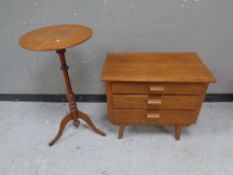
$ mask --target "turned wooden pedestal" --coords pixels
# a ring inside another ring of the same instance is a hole
[[[175,136],[176,140],[180,140],[181,128],[196,123],[207,89],[209,82],[215,82],[215,78],[203,63],[196,53],[111,53],[107,55],[102,75],[102,80],[106,82],[106,88],[108,111],[108,119],[114,124],[119,125],[119,138],[123,137],[124,130],[126,125],[143,124],[168,125],[174,126],[175,130]]]
[[[73,121],[73,126],[78,127],[80,123],[79,119],[83,120],[97,133],[105,137],[105,133],[96,127],[92,122],[88,115],[78,110],[75,100],[75,96],[72,89],[68,72],[68,67],[66,63],[65,54],[65,49],[82,43],[91,37],[92,33],[91,29],[85,26],[79,25],[57,25],[55,26],[51,26],[37,29],[30,32],[24,35],[20,38],[19,42],[22,47],[26,49],[38,51],[55,51],[59,56],[61,64],[61,69],[63,72],[67,93],[67,98],[69,105],[70,113],[65,116],[62,120],[60,124],[59,130],[57,134],[53,140],[49,143],[49,147],[50,146],[54,145],[61,136],[63,132],[65,127],[69,121]]]

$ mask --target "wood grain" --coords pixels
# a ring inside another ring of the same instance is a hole
[[[192,82],[190,83],[199,82],[214,82],[216,81],[214,77],[196,53],[189,52],[185,53],[110,53],[106,56],[106,60],[101,78],[105,81],[112,81],[135,82],[173,82],[171,83],[180,82]]]
[[[112,84],[112,90],[113,94],[176,94],[191,95],[198,94],[202,93],[203,88],[203,84],[201,83],[133,83],[119,82],[115,82],[113,83]],[[157,87],[157,90],[153,90],[153,88],[156,89]],[[159,89],[160,87],[160,91]]]
[[[138,110],[120,109],[114,109],[113,112],[113,117],[111,121],[112,123],[116,124],[120,124],[124,123],[125,125],[128,124],[163,124],[174,125],[174,123],[183,124],[191,124],[193,120],[193,115],[195,114],[194,110]],[[159,115],[159,117],[151,118],[147,118],[148,114],[151,115],[155,114]]]
[[[165,96],[167,95],[159,96],[158,96],[138,95],[113,95],[113,104],[114,108],[121,109],[195,109],[198,104],[197,101],[198,103],[199,96]],[[161,101],[162,102],[151,103],[147,103],[152,99],[157,101]]]
[[[108,106],[108,118],[111,123],[121,126],[119,129],[119,136],[123,136],[124,130],[122,126],[135,124],[152,124],[171,125],[175,127],[175,136],[176,140],[180,140],[181,128],[193,124],[197,121],[198,117],[207,89],[209,83],[216,81],[212,74],[200,59],[196,53],[185,53],[112,53],[107,55],[101,78],[102,80],[106,81],[106,90]]]
[[[64,24],[62,25],[56,25],[39,28],[27,33],[20,37],[19,42],[19,43],[23,48],[36,51],[41,51],[60,50],[74,46],[84,42],[90,38],[92,34],[92,30],[88,27],[82,25],[70,24]]]
[[[61,136],[68,122],[72,120],[75,127],[78,127],[80,123],[79,119],[84,120],[88,125],[90,127],[97,133],[103,136],[107,135],[95,126],[89,116],[82,112],[78,110],[75,100],[75,96],[73,92],[69,76],[68,69],[66,62],[65,54],[66,48],[79,44],[87,40],[91,36],[92,32],[88,27],[79,25],[72,25],[57,25],[36,29],[24,35],[20,38],[19,42],[22,47],[26,49],[40,51],[45,51],[54,50],[59,56],[61,64],[61,69],[63,72],[67,93],[66,95],[69,105],[70,113],[65,116],[62,120],[60,124],[59,130],[54,138],[49,144],[49,146],[53,146]]]
[[[205,83],[203,86],[202,92],[200,96],[199,97],[197,106],[195,111],[195,115],[193,116],[195,116],[194,121],[194,123],[196,123],[198,119],[201,108],[205,98],[206,94],[209,84],[210,83]]]
[[[111,83],[110,82],[106,82],[106,90],[107,104],[108,118],[110,122],[113,116],[113,105],[112,98]]]

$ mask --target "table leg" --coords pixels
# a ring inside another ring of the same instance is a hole
[[[67,94],[66,96],[69,103],[69,107],[72,118],[76,127],[78,127],[79,123],[77,114],[78,110],[75,100],[75,96],[72,89],[70,80],[68,70],[69,68],[66,63],[65,56],[65,49],[61,50],[58,50],[57,52],[60,58],[61,65],[61,69],[63,72],[66,88]]]
[[[106,134],[95,126],[88,115],[80,111],[78,113],[79,118],[85,121],[89,126],[90,127],[97,133],[100,135],[105,136],[106,136]]]
[[[60,128],[56,136],[49,144],[49,146],[52,146],[61,136],[67,123],[71,120],[73,120],[73,125],[76,127],[78,127],[80,123],[79,118],[83,119],[95,132],[103,136],[107,135],[106,134],[95,126],[89,117],[85,114],[79,111],[78,110],[75,99],[75,96],[72,90],[71,83],[69,78],[68,69],[69,68],[66,63],[65,56],[65,49],[61,49],[63,50],[58,50],[56,51],[60,58],[61,65],[61,69],[63,72],[65,82],[67,93],[67,99],[69,103],[69,105],[70,113],[66,116],[63,119],[60,124]]]
[[[68,122],[72,120],[72,118],[70,114],[67,114],[62,120],[60,124],[59,130],[57,134],[53,140],[49,143],[49,146],[53,146],[56,142],[61,136],[64,130],[64,129]]]
[[[120,124],[119,129],[118,139],[121,139],[122,138],[124,133],[125,125],[121,125]]]
[[[176,140],[180,140],[181,132],[181,126],[179,125],[175,125],[175,136]]]

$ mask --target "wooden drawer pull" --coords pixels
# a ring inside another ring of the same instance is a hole
[[[154,119],[159,119],[160,118],[160,114],[158,113],[147,113],[147,118]]]
[[[148,103],[147,101],[148,105],[161,105],[162,104],[162,100],[160,99],[148,99]]]
[[[150,92],[160,92],[165,90],[166,89],[162,86],[150,86],[150,89],[149,87]]]

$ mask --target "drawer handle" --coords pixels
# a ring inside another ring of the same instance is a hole
[[[154,119],[159,119],[160,118],[160,114],[158,113],[147,113],[147,118]]]
[[[162,86],[150,86],[149,90],[151,91],[149,92],[155,92],[164,91],[166,89]]]
[[[162,104],[162,100],[160,99],[148,99],[148,103],[147,101],[148,105],[161,105]]]

